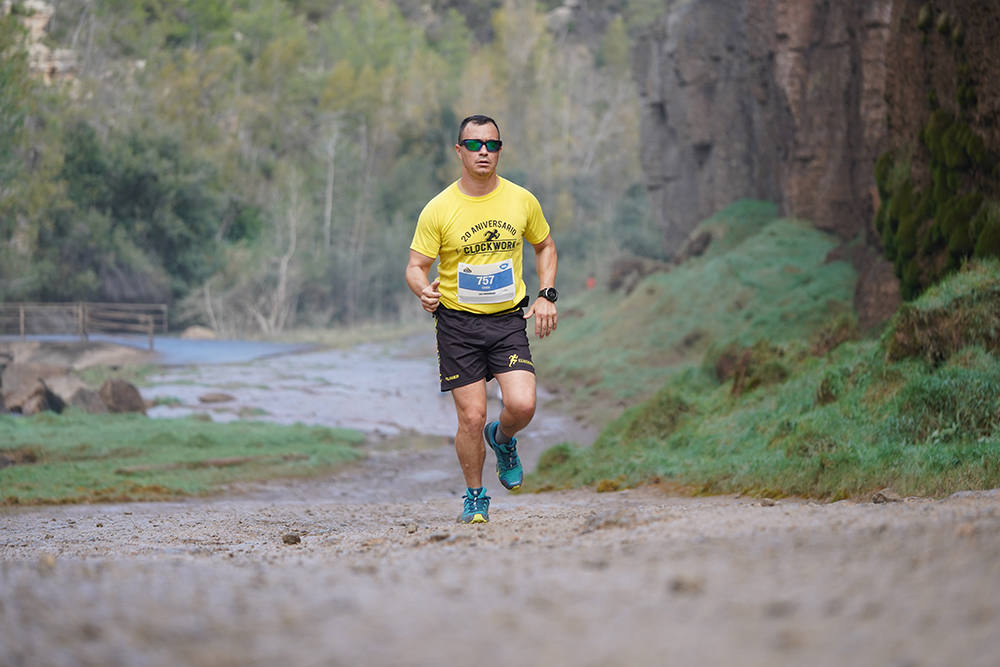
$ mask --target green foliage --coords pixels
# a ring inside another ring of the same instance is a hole
[[[16,463],[0,469],[0,504],[28,504],[107,501],[159,500],[192,494],[207,494],[231,482],[322,474],[360,457],[361,435],[353,431],[297,425],[283,426],[258,422],[236,422],[220,424],[193,419],[156,420],[137,415],[88,415],[70,411],[61,415],[46,413],[27,418],[0,415],[0,457]]]
[[[631,245],[655,256],[661,247],[637,184],[638,99],[627,69],[630,38],[621,20],[610,21],[606,33],[587,39],[550,33],[543,5],[532,3],[434,1],[427,11],[407,2],[284,0],[142,0],[68,0],[59,4],[46,41],[52,47],[72,47],[83,55],[72,87],[51,86],[44,101],[31,83],[23,55],[0,62],[0,121],[21,132],[0,133],[0,294],[3,298],[38,299],[164,300],[170,302],[174,327],[195,322],[212,325],[224,335],[273,334],[300,323],[323,327],[395,319],[412,299],[399,275],[416,216],[427,201],[458,175],[452,148],[459,118],[481,111],[499,118],[506,146],[500,172],[534,190],[561,241],[566,275],[581,281],[618,246],[610,221],[626,221]],[[16,16],[3,25],[18,30]]]
[[[147,300],[169,300],[198,284],[213,270],[216,231],[221,212],[210,166],[190,158],[174,138],[133,132],[124,136],[114,134],[102,142],[92,126],[80,121],[67,128],[62,176],[68,199],[65,205],[49,212],[51,225],[43,228],[39,238],[38,257],[57,268],[60,280],[48,280],[38,296],[47,300],[68,296],[98,300],[117,300],[129,295]],[[76,276],[97,276],[100,282],[80,282]]]
[[[10,184],[15,178],[22,166],[20,152],[24,126],[28,111],[28,102],[33,86],[28,73],[27,52],[24,47],[24,32],[15,15],[0,16],[0,204],[3,199]]]
[[[1000,485],[1000,359],[995,342],[998,321],[989,302],[999,302],[1000,262],[991,261],[967,266],[904,308],[881,340],[847,341],[820,357],[797,353],[795,342],[764,345],[786,349],[781,357],[788,374],[768,386],[745,394],[732,391],[735,379],[717,383],[713,374],[714,361],[673,373],[654,397],[630,409],[603,430],[597,442],[589,449],[563,444],[542,454],[545,464],[526,480],[527,489],[558,488],[617,480],[627,486],[661,479],[699,493],[737,492],[773,496],[796,495],[831,499],[862,497],[888,485],[903,494],[941,495],[968,488],[994,488]],[[936,364],[917,358],[893,356],[891,349],[909,310],[936,315],[925,319],[933,330],[942,322],[952,323],[939,334],[952,339],[947,347],[937,346]]]

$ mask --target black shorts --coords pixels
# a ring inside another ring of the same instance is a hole
[[[437,345],[440,375],[441,391],[445,392],[484,379],[488,381],[496,375],[512,370],[526,370],[534,373],[526,331],[526,324],[522,308],[501,314],[487,315],[476,314],[439,307],[435,312]]]

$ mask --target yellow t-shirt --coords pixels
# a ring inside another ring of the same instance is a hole
[[[498,187],[492,192],[478,198],[461,193],[456,181],[432,199],[420,214],[410,248],[430,258],[440,257],[439,268],[441,304],[450,309],[486,314],[501,312],[512,308],[523,299],[527,290],[522,275],[523,253],[523,239],[532,244],[541,243],[549,234],[549,226],[534,195],[525,188],[498,176]]]

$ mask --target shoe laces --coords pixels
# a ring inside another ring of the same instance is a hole
[[[502,458],[503,465],[507,468],[514,468],[518,461],[516,449],[512,441],[511,443],[498,444],[496,451],[498,458]]]
[[[484,489],[479,495],[474,497],[467,491],[467,492],[464,498],[464,505],[466,512],[483,511],[487,510],[490,497],[487,496]]]

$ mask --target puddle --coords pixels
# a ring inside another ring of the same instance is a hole
[[[391,449],[424,449],[449,443],[458,426],[450,393],[441,393],[432,333],[409,338],[394,347],[370,344],[348,349],[320,350],[263,357],[237,364],[211,364],[169,368],[148,378],[142,391],[145,398],[171,402],[148,410],[151,417],[174,418],[203,413],[219,423],[248,418],[285,424],[301,423],[355,429],[365,434],[371,443]],[[545,409],[549,395],[540,389],[537,416],[518,439],[536,444],[521,454],[529,466],[543,448],[567,440],[579,442],[589,434],[570,417]],[[488,385],[490,418],[495,418],[501,408],[495,380]],[[202,403],[198,397],[219,392],[231,395],[234,400],[218,403]]]

